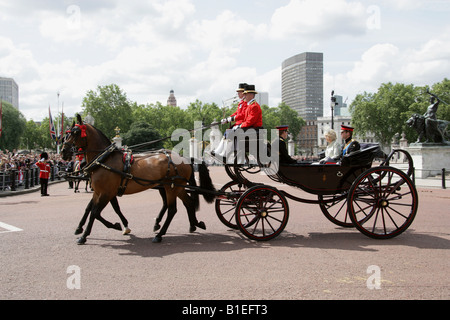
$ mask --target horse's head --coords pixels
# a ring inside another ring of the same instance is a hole
[[[80,115],[77,115],[77,124],[74,120],[72,127],[66,132],[66,134],[63,139],[63,146],[61,152],[62,156],[65,161],[70,161],[76,149],[86,147],[86,125],[84,125]]]

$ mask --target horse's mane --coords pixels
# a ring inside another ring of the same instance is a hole
[[[100,137],[107,145],[111,145],[111,142],[102,131],[96,128],[95,126],[91,125],[92,128],[96,130]]]

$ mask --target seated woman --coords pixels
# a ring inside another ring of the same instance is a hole
[[[325,140],[326,138],[328,144],[326,149],[325,152],[325,158],[320,161],[320,163],[327,163],[331,162],[334,163],[338,161],[341,156],[342,152],[342,147],[337,140],[337,135],[336,133],[332,128],[325,133]]]

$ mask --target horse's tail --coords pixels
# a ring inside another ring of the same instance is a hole
[[[199,195],[197,192],[194,192],[190,193],[191,199],[194,201],[195,205],[195,211],[198,211],[199,207]],[[195,171],[193,167],[193,165],[191,165],[191,175],[189,179],[189,185],[192,186],[196,187],[197,185],[195,177]]]
[[[216,190],[212,182],[209,172],[209,170],[204,162],[202,162],[202,163],[198,165],[199,176],[200,180],[200,188],[208,190],[212,192],[215,192]],[[206,192],[202,194],[204,198],[209,204],[213,202],[216,196],[212,193]]]

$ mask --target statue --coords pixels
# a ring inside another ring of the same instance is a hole
[[[411,117],[406,123],[408,125],[416,130],[418,134],[418,139],[415,143],[420,143],[424,138],[426,143],[430,142],[433,143],[447,143],[450,138],[450,134],[447,129],[450,123],[450,121],[442,120],[438,120],[436,115],[439,104],[441,101],[437,96],[431,93],[427,89],[427,92],[430,96],[430,104],[427,109],[424,115],[414,114]]]

